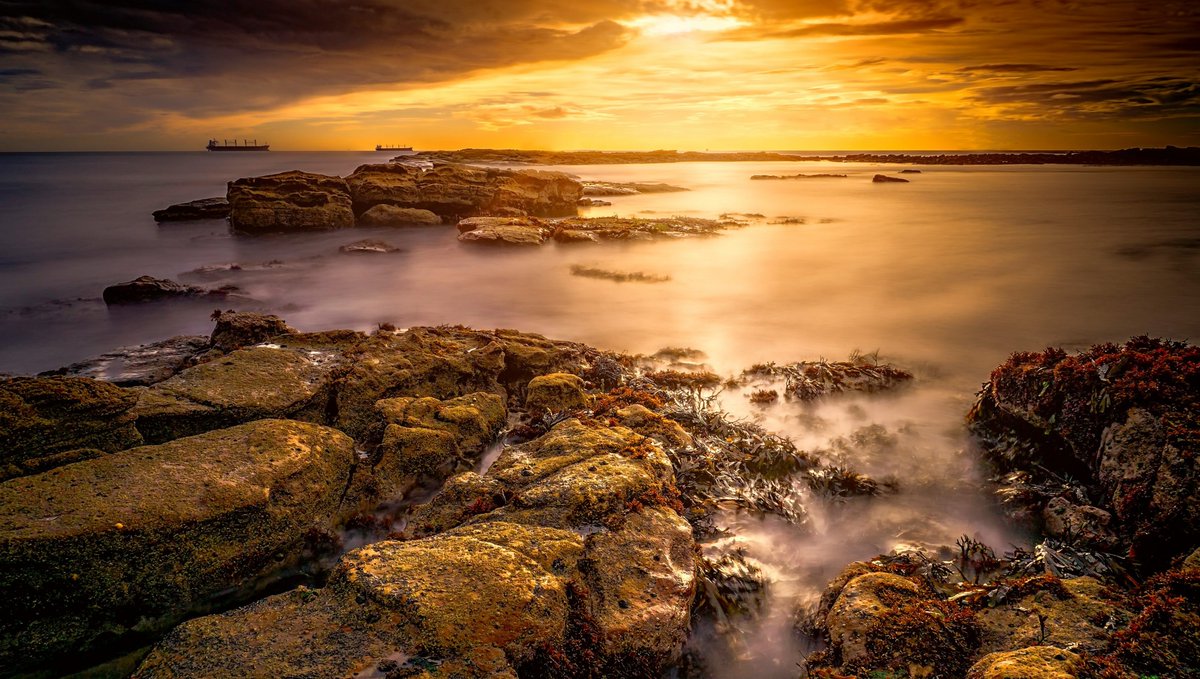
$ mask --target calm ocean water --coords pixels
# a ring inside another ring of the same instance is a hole
[[[310,235],[236,238],[218,221],[155,226],[149,212],[175,202],[223,194],[229,179],[291,169],[345,175],[361,163],[386,161],[387,154],[362,153],[0,154],[0,372],[27,373],[53,368],[120,346],[209,331],[212,303],[169,303],[109,310],[98,298],[104,286],[145,274],[205,285],[238,284],[256,301],[232,306],[278,313],[303,330],[457,323],[479,327],[508,327],[644,354],[668,345],[701,348],[714,369],[727,375],[756,362],[846,357],[852,350],[871,351],[918,372],[918,386],[891,396],[841,399],[807,407],[784,403],[757,411],[738,393],[724,394],[725,407],[789,434],[803,447],[837,452],[865,472],[900,479],[900,493],[866,502],[827,506],[814,499],[806,529],[732,516],[728,522],[775,582],[767,612],[749,627],[739,660],[713,651],[714,676],[792,676],[805,645],[789,635],[791,613],[847,562],[899,547],[947,544],[966,532],[1002,548],[1027,539],[995,514],[961,422],[979,384],[1010,352],[1060,345],[1072,348],[1144,334],[1200,339],[1200,168],[1114,168],[1067,166],[925,167],[906,184],[872,184],[874,172],[896,173],[902,167],[809,163],[707,163],[557,168],[588,178],[621,181],[660,181],[690,188],[689,192],[618,197],[586,214],[717,216],[726,212],[763,214],[767,220],[712,239],[496,250],[459,244],[453,227],[400,230],[363,229]],[[618,283],[570,275],[572,264],[670,277],[661,283]],[[366,237],[385,239],[405,250],[388,256],[339,256],[337,246]],[[846,178],[750,182],[751,174],[846,173]],[[873,426],[891,442],[883,446],[845,445],[848,436]],[[803,224],[766,224],[781,217],[801,218]]]

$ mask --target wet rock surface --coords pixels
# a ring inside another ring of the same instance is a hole
[[[107,382],[123,387],[148,386],[167,379],[190,365],[194,358],[210,348],[209,338],[202,336],[180,336],[166,340],[149,344],[122,348],[56,370],[44,372],[38,376],[64,376],[85,377]]]
[[[354,214],[351,208],[351,198],[346,181],[338,177],[295,171],[258,177],[239,179],[228,183],[227,196],[230,206],[230,224],[234,231],[250,234],[333,230],[354,226]]]
[[[163,209],[154,211],[152,215],[156,222],[189,221],[208,219],[226,219],[230,213],[230,205],[226,197],[214,197],[175,204]]]

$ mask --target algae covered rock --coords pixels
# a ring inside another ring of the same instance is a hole
[[[138,419],[138,429],[149,442],[161,442],[254,420],[270,418],[289,418],[324,423],[334,371],[341,365],[341,356],[332,348],[308,348],[271,345],[239,349],[225,356],[187,369],[169,379],[152,386],[141,394],[134,412]]]
[[[993,653],[985,656],[969,669],[967,679],[1076,679],[1084,668],[1084,662],[1076,653],[1051,646],[1039,645],[1006,652]]]
[[[258,177],[238,179],[228,184],[227,197],[230,207],[230,225],[236,231],[253,234],[262,233],[330,230],[353,227],[354,220],[349,189],[342,178],[296,171]]]
[[[32,473],[88,456],[69,452],[84,449],[109,453],[142,444],[142,436],[135,427],[133,410],[138,393],[88,378],[68,377],[16,378],[0,379],[0,479]]]
[[[1004,603],[980,611],[979,619],[983,652],[1007,651],[1040,644],[1068,646],[1095,654],[1107,649],[1112,628],[1124,625],[1133,616],[1106,589],[1102,583],[1091,577],[1062,579],[1044,576],[1013,582],[1014,591]]]
[[[1112,549],[1100,512],[1111,515],[1118,550],[1126,552],[1145,570],[1158,572],[1200,540],[1200,472],[1194,462],[1198,449],[1194,432],[1200,430],[1200,348],[1183,343],[1140,337],[1119,346],[1105,343],[1073,355],[1054,348],[1038,353],[1017,353],[994,371],[967,419],[993,464],[1003,473],[1015,472],[1029,481],[1009,495],[1016,509],[1042,516],[1058,495],[1073,502],[1089,497],[1094,507],[1083,507],[1083,538],[1098,537],[1099,547]],[[1063,477],[1076,479],[1068,488],[1056,480]],[[1062,521],[1062,527],[1077,530],[1071,521]]]
[[[391,659],[397,665],[420,657],[436,677],[488,677],[534,660],[544,647],[561,647],[565,640],[569,610],[566,581],[557,574],[573,572],[583,550],[582,539],[573,532],[494,522],[412,542],[384,541],[347,553],[322,591],[276,596],[240,610],[187,622],[159,644],[136,673],[136,677],[206,677],[228,671],[229,676],[246,676],[269,670],[275,676],[341,677],[372,669]],[[258,634],[257,629],[278,629],[299,634]]]
[[[9,613],[0,620],[0,664],[10,668],[32,666],[68,651],[79,653],[116,643],[137,644],[131,639],[161,630],[185,614],[283,567],[298,553],[309,530],[330,526],[354,459],[353,441],[333,429],[293,421],[265,420],[154,446],[139,447],[0,484],[0,505],[7,509],[0,521],[0,588],[5,592]]]
[[[590,400],[584,388],[583,380],[578,376],[567,373],[551,373],[553,374],[539,376],[530,381],[527,388],[525,407],[532,413],[549,412],[565,412],[586,407]]]
[[[502,397],[492,393],[477,392],[464,397],[442,400],[426,397],[419,398],[403,397],[379,400],[375,405],[385,427],[372,464],[362,470],[363,482],[371,487],[363,493],[370,497],[388,497],[405,486],[409,479],[420,474],[434,474],[440,469],[452,470],[460,463],[471,463],[497,436],[508,418]],[[444,471],[438,475],[443,477],[448,474]]]
[[[690,623],[690,608],[682,603],[692,600],[695,592],[696,556],[691,526],[674,511],[663,507],[651,507],[628,515],[619,530],[596,532],[587,539],[584,577],[587,611],[600,636],[600,652],[607,658],[633,660],[655,666],[674,659],[686,638]]]

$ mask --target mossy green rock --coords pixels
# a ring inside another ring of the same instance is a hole
[[[0,590],[5,592],[7,614],[0,621],[0,667],[17,668],[45,661],[65,652],[80,653],[143,633],[154,634],[188,612],[204,608],[215,598],[273,573],[298,553],[309,530],[329,527],[354,459],[353,441],[339,432],[322,426],[291,421],[264,420],[154,446],[140,447],[0,484],[0,506],[7,508],[0,520]]]
[[[140,445],[143,441],[134,423],[135,417],[131,412],[137,400],[137,392],[88,378],[62,377],[33,378],[19,377],[0,380],[0,479],[32,473],[94,455],[96,450],[108,453]],[[77,449],[88,449],[92,452],[83,453]]]
[[[497,436],[507,420],[507,413],[503,398],[493,393],[477,392],[463,397],[441,400],[428,397],[417,398],[401,397],[379,400],[375,407],[384,427],[381,441],[369,466],[364,466],[356,477],[355,495],[365,500],[376,501],[392,497],[400,490],[408,487],[417,475],[428,475],[444,478],[463,465],[471,464]]]
[[[342,361],[341,353],[334,347],[307,348],[303,346],[264,345],[237,350],[223,357],[195,366],[149,388],[142,393],[134,412],[138,419],[138,428],[149,442],[157,443],[258,419],[289,418],[320,423],[325,420],[334,376]]]
[[[533,413],[572,411],[586,407],[590,400],[584,388],[583,380],[578,376],[567,373],[553,373],[536,377],[527,385],[526,408]]]

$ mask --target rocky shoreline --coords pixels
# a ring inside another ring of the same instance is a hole
[[[275,316],[222,313],[210,338],[190,338],[130,388],[67,375],[3,380],[0,581],[14,606],[0,625],[0,656],[7,676],[76,670],[130,652],[114,675],[144,677],[278,676],[343,677],[655,676],[678,661],[694,615],[751,615],[740,598],[756,588],[737,555],[698,551],[712,537],[717,506],[799,519],[793,489],[867,497],[885,491],[878,481],[826,462],[749,423],[732,420],[698,397],[724,381],[671,355],[632,358],[524,333],[451,327],[299,333]],[[1017,517],[1038,519],[1046,541],[1005,557],[964,537],[955,556],[909,552],[851,564],[829,587],[817,609],[798,614],[798,630],[827,638],[827,648],[808,659],[808,676],[1084,677],[1191,676],[1199,656],[1200,558],[1195,542],[1197,355],[1194,346],[1142,338],[1082,354],[1019,354],[994,373],[969,418],[1005,483],[999,488]],[[784,398],[808,400],[839,392],[898,389],[912,377],[900,368],[859,362],[754,365],[730,387],[782,379]]]

